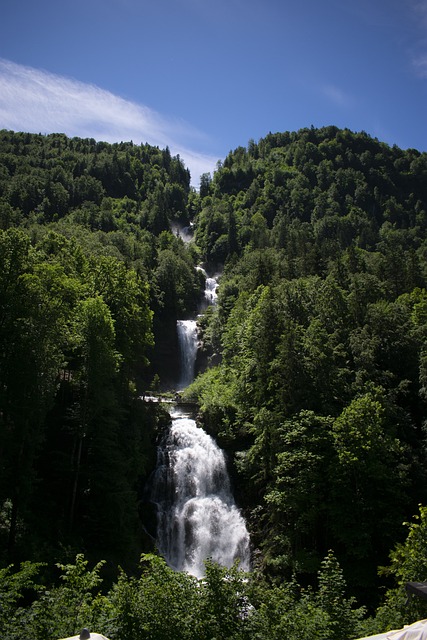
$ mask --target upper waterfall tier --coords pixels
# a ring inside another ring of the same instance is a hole
[[[180,372],[179,389],[185,389],[194,379],[195,364],[198,346],[198,341],[197,324],[195,320],[178,320],[177,323],[178,338],[180,353]]]
[[[209,276],[203,267],[199,266],[198,265],[197,269],[202,272],[205,278],[205,284],[204,297],[201,306],[201,312],[203,312],[208,306],[216,304],[217,300],[218,278],[220,277],[217,275]]]

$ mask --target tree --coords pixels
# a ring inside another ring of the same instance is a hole
[[[82,472],[82,458],[93,452],[83,468],[85,479],[83,486],[80,490],[81,496],[88,487],[90,478],[92,478],[92,499],[89,504],[90,508],[94,508],[97,498],[105,495],[105,490],[100,485],[101,479],[94,469],[100,472],[102,468],[99,461],[105,456],[105,444],[110,438],[110,431],[114,424],[114,412],[117,408],[114,385],[114,378],[116,374],[118,361],[117,354],[114,349],[115,333],[111,312],[101,297],[83,299],[76,311],[75,325],[77,356],[79,362],[76,378],[79,384],[78,401],[74,416],[75,428],[75,444],[73,448],[73,462],[74,474],[70,504],[69,520],[71,528],[75,520],[76,503]],[[103,526],[98,520],[97,528]],[[105,478],[105,471],[100,475]],[[93,466],[88,468],[88,463]]]
[[[76,294],[76,282],[65,275],[62,267],[42,261],[31,248],[27,235],[13,229],[0,235],[0,251],[4,267],[0,281],[1,299],[0,357],[1,361],[0,396],[1,416],[0,420],[3,457],[2,500],[9,500],[11,506],[8,547],[9,554],[13,553],[16,540],[19,514],[24,515],[26,509],[30,509],[36,457],[44,438],[44,420],[53,403],[58,383],[58,373],[64,361],[63,349],[67,333],[67,316]]]
[[[206,574],[201,586],[199,622],[197,626],[197,637],[203,640],[209,640],[213,638],[228,638],[238,640],[251,637],[250,626],[248,629],[248,620],[250,616],[248,609],[249,603],[246,593],[247,591],[245,574],[239,570],[237,564],[228,570],[208,560],[206,564]]]
[[[318,565],[319,559],[324,552],[329,536],[327,512],[332,479],[324,472],[331,462],[333,455],[331,432],[332,418],[315,415],[312,411],[302,411],[297,415],[283,422],[277,427],[274,440],[276,444],[276,459],[265,497],[268,507],[267,532],[263,545],[269,563],[275,572],[279,568],[287,573],[291,571],[312,573]]]
[[[354,584],[372,584],[374,580],[374,563],[379,554],[386,553],[399,531],[399,520],[403,516],[406,492],[407,471],[404,464],[404,446],[397,437],[395,417],[390,409],[390,400],[386,398],[382,389],[374,389],[354,399],[334,421],[332,430],[336,459],[332,462],[328,472],[332,480],[331,488],[330,521],[332,530],[339,549],[345,548],[347,557],[352,566],[351,579]]]
[[[199,586],[196,579],[184,573],[176,572],[168,567],[163,559],[152,555],[146,554],[141,557],[141,571],[139,577],[129,577],[121,571],[119,579],[111,594],[111,601],[114,607],[115,617],[111,631],[113,636],[128,640],[137,640],[144,638],[155,640],[193,640],[194,630],[199,625]]]
[[[38,640],[48,637],[54,638],[68,636],[84,628],[104,630],[105,620],[111,609],[105,596],[101,595],[99,590],[103,582],[100,573],[105,562],[100,560],[91,570],[87,568],[88,562],[81,553],[75,557],[75,563],[57,564],[62,584],[43,590],[40,596],[32,605],[26,626],[23,630],[27,637],[31,637]]]
[[[92,295],[100,295],[107,306],[114,325],[114,347],[119,355],[120,369],[124,386],[134,379],[137,370],[147,363],[146,356],[148,348],[153,345],[152,324],[152,312],[149,307],[149,294],[148,286],[134,270],[126,268],[124,263],[109,256],[91,261],[89,275]]]
[[[329,640],[340,640],[344,638],[354,637],[360,627],[360,621],[365,612],[364,608],[355,609],[356,600],[352,597],[346,598],[346,591],[347,587],[343,572],[333,552],[329,551],[327,555],[323,560],[318,575],[318,590],[315,599],[322,612],[326,613],[328,617]]]
[[[377,610],[375,618],[368,627],[369,633],[384,632],[384,630],[400,628],[417,620],[425,619],[427,615],[427,608],[424,600],[414,597],[409,598],[405,588],[406,582],[423,582],[427,580],[427,507],[419,504],[419,513],[414,516],[412,522],[406,522],[407,536],[404,541],[396,544],[390,553],[390,564],[379,569],[380,573],[393,579],[395,586],[388,589],[383,602]]]
[[[211,173],[203,173],[200,177],[200,197],[203,198],[209,195],[210,186],[212,182],[212,178],[210,174]]]
[[[13,565],[7,566],[0,569],[0,600],[2,604],[0,611],[0,633],[3,638],[24,638],[24,634],[28,634],[28,613],[23,605],[24,600],[24,596],[30,594],[34,595],[41,591],[40,585],[35,582],[35,577],[37,577],[43,564],[26,561],[20,565],[19,569],[15,571]]]

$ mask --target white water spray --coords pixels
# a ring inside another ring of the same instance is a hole
[[[205,311],[208,306],[215,305],[217,301],[218,293],[217,295],[218,283],[218,275],[208,276],[206,272],[200,265],[197,269],[202,272],[205,279],[205,283],[204,298],[201,307],[201,311]]]
[[[218,282],[216,277],[207,277],[206,279],[205,298],[208,304],[208,305],[212,305],[216,304],[217,298],[217,292]]]
[[[185,571],[200,578],[204,575],[204,561],[209,558],[223,566],[230,567],[239,558],[242,570],[249,570],[249,537],[244,520],[236,506],[231,491],[224,455],[213,439],[197,426],[194,420],[181,415],[175,415],[171,428],[160,447],[154,486],[154,497],[158,507],[158,546],[167,563],[176,570]]]

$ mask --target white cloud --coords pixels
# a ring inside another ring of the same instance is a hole
[[[415,12],[418,18],[422,20],[424,26],[427,26],[427,0],[410,0],[410,4]]]
[[[424,53],[417,56],[412,60],[412,64],[414,68],[417,75],[422,78],[427,78],[427,53]]]
[[[351,101],[350,97],[346,94],[343,90],[336,86],[331,84],[327,84],[322,87],[322,92],[334,105],[342,107],[350,105]]]
[[[168,145],[172,154],[179,154],[191,172],[193,185],[198,186],[200,173],[213,172],[218,158],[191,149],[191,142],[202,139],[203,135],[185,122],[166,118],[148,107],[124,99],[96,86],[29,67],[16,64],[0,58],[0,128],[22,131],[47,133],[62,132],[69,136],[88,137],[109,142],[130,141],[147,143],[164,148]]]
[[[412,67],[418,77],[423,78],[427,78],[427,0],[409,0],[417,26],[417,35],[412,46]]]

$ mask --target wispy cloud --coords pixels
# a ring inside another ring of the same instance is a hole
[[[412,48],[412,66],[417,76],[421,78],[427,78],[427,0],[409,0],[409,5],[411,8],[417,23],[418,38],[416,38]]]
[[[427,51],[417,55],[413,58],[412,63],[414,69],[417,75],[422,78],[427,78]]]
[[[345,107],[350,105],[352,101],[349,95],[344,91],[340,88],[335,85],[331,84],[326,84],[321,87],[322,94],[331,102],[335,105],[341,107]]]
[[[109,142],[132,140],[136,143],[145,142],[162,148],[169,146],[172,154],[179,154],[190,170],[193,184],[197,187],[201,173],[213,171],[218,158],[192,149],[203,140],[203,134],[181,120],[166,118],[146,106],[132,102],[96,86],[53,74],[46,71],[16,64],[8,60],[0,59],[0,127],[17,131],[39,132],[44,133],[63,132],[70,136],[89,137]]]
[[[417,15],[419,19],[420,19],[424,22],[424,26],[427,26],[427,0],[410,0],[410,5]]]

